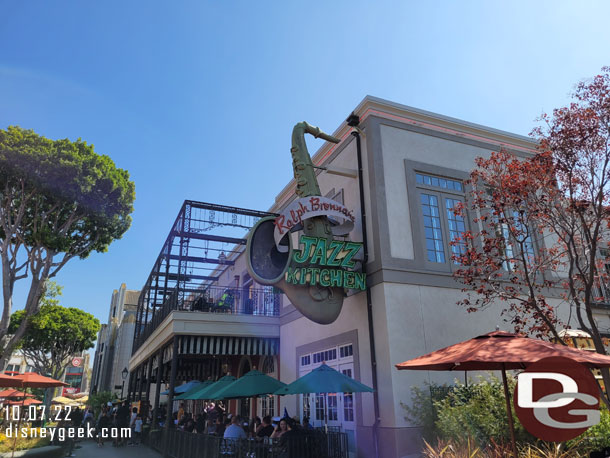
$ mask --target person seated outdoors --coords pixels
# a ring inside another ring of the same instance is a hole
[[[216,309],[220,312],[227,313],[231,313],[234,302],[234,296],[232,290],[226,289],[223,293],[219,300],[218,300]]]
[[[187,432],[192,433],[195,428],[195,423],[193,419],[189,416],[188,416],[183,428],[185,432]]]
[[[206,417],[205,413],[199,413],[196,418],[195,421],[195,429],[199,434],[203,434],[205,430],[206,424]]]
[[[260,426],[261,424],[261,419],[257,416],[255,416],[255,417],[251,419],[249,424],[248,427],[248,437],[255,438],[256,436],[256,432]]]
[[[211,435],[216,435],[217,430],[217,426],[215,422],[213,420],[209,419],[208,418],[205,430],[205,433]]]
[[[182,403],[180,403],[179,409],[177,413],[177,418],[179,422],[183,419],[182,418],[185,414],[185,405],[182,401]]]
[[[240,424],[240,418],[237,416],[233,416],[231,419],[231,424],[225,429],[223,437],[226,439],[231,439],[235,440],[240,439],[246,439],[247,437],[245,432],[243,428]]]
[[[291,427],[289,423],[287,418],[282,418],[274,432],[272,433],[271,438],[273,439],[277,438],[281,438],[284,434],[291,430]]]
[[[309,421],[309,417],[305,416],[304,418],[303,416],[303,421],[302,428],[305,430],[312,430],[314,429],[312,425],[311,425]]]
[[[273,434],[274,430],[274,428],[272,424],[271,423],[271,416],[264,416],[261,425],[257,428],[256,433],[256,437],[260,438],[269,437]]]
[[[222,437],[224,436],[224,432],[226,428],[225,423],[222,416],[218,416],[216,420],[216,435]],[[227,420],[227,421],[231,422],[228,420]]]

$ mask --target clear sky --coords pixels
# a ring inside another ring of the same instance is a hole
[[[0,0],[0,129],[15,124],[52,138],[84,139],[129,172],[137,187],[132,227],[121,240],[112,244],[108,252],[69,262],[56,279],[64,288],[63,305],[83,308],[105,321],[112,291],[125,282],[130,289],[141,289],[183,200],[188,199],[266,210],[291,177],[290,138],[292,126],[303,119],[331,133],[367,94],[519,134],[528,134],[540,114],[565,104],[575,83],[600,71],[601,66],[610,65],[610,3],[601,1],[347,1],[317,2],[273,1],[118,1]],[[17,302],[24,299],[22,288],[17,293]]]

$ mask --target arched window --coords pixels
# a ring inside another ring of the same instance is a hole
[[[261,415],[264,416],[268,415],[275,416],[275,396],[263,396],[259,398],[261,410]],[[263,360],[261,369],[263,373],[272,377],[275,377],[275,358],[272,356],[266,356]]]
[[[275,372],[274,362],[274,358],[272,356],[268,356],[264,359],[262,367],[262,372],[265,374],[271,374]]]

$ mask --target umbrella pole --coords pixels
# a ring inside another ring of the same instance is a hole
[[[328,433],[328,424],[327,401],[327,393],[324,393],[324,418],[325,428],[325,432]]]
[[[13,450],[12,448],[11,458],[14,458],[15,449],[16,449],[17,436],[19,433],[20,426],[23,413],[24,403],[26,398],[27,392],[27,387],[24,387],[24,396],[23,398],[18,420],[17,427],[13,444]]]
[[[502,368],[502,377],[505,397],[506,405],[509,427],[510,429],[511,441],[514,457],[518,458],[518,454],[516,444],[514,425],[511,406],[510,403],[510,396],[508,388],[507,376],[506,375],[505,365],[503,363]]]

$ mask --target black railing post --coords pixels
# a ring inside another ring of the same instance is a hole
[[[173,420],[173,402],[178,362],[178,336],[173,336],[172,357],[170,381],[167,408],[167,413],[164,428],[167,435],[170,431],[170,426],[175,427]],[[169,457],[169,447],[165,446],[164,449],[164,456]]]

